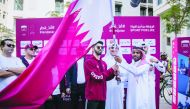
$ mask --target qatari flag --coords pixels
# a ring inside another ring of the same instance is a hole
[[[110,0],[74,0],[68,10],[66,15],[62,21],[59,27],[55,33],[51,38],[48,43],[41,51],[30,66],[10,85],[0,92],[0,108],[6,107],[9,109],[38,109],[45,101],[48,97],[54,90],[61,80],[64,75],[71,65],[81,57],[86,54],[92,45],[96,42],[101,39],[102,32],[104,26],[111,22],[112,18],[111,13],[111,6]]]

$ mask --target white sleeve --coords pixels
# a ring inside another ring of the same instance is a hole
[[[126,70],[125,72],[126,72],[126,75],[129,75],[127,73],[132,73],[130,74],[135,75],[134,70],[131,66],[131,65],[126,62],[127,61],[122,61],[122,63],[118,63],[118,65],[122,68]]]
[[[24,67],[26,66],[22,63],[21,59],[17,58],[16,59],[17,63],[16,61],[18,67]]]
[[[159,70],[161,72],[165,72],[165,68],[163,64],[159,61],[157,61],[159,62],[154,64],[158,71]]]
[[[135,76],[138,76],[144,73],[145,72],[149,71],[150,66],[148,65],[150,64],[146,64],[139,67],[137,67],[133,65],[129,64],[125,64],[122,63],[118,65],[128,71],[128,73],[130,73]]]
[[[157,62],[159,63],[152,63],[153,67],[156,67],[157,70],[161,72],[165,72],[165,67],[164,66],[156,57],[152,56],[150,57],[153,58],[159,61]]]
[[[121,79],[122,82],[123,80],[123,82],[127,80],[128,76],[128,70],[127,72],[124,68],[120,67],[119,66],[119,71],[120,71],[119,75]]]
[[[121,82],[124,82],[128,80],[128,78],[127,80],[128,76],[123,76],[125,77],[119,77],[121,78]]]

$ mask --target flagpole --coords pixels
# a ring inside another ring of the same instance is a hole
[[[114,5],[113,0],[110,0],[111,13],[112,19],[112,25],[111,25],[113,37],[114,43],[114,47],[116,50],[116,45],[117,41],[116,40],[115,27],[114,17],[115,9],[113,9],[113,3]],[[122,81],[118,79],[120,78],[119,75],[116,76],[116,78],[118,86],[121,82]],[[115,63],[117,66],[117,61]]]
[[[116,37],[115,32],[115,28],[114,15],[115,9],[113,9],[113,0],[110,0],[110,5],[111,11],[112,21],[112,25],[111,26],[113,35],[114,43],[116,43]]]

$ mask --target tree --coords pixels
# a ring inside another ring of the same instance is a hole
[[[4,25],[0,23],[0,40],[4,39],[5,38],[12,38],[14,35],[13,31],[10,29],[9,29]]]
[[[71,3],[72,2],[68,1],[65,3],[65,7],[67,7],[68,8]]]
[[[60,12],[56,11],[51,11],[50,16],[53,17],[61,17],[62,16]]]
[[[58,5],[64,9],[64,8],[68,8],[71,2],[69,1],[67,1],[63,3],[63,1],[61,0],[57,0],[56,3],[56,5]],[[50,17],[63,17],[62,13],[59,11],[50,11],[46,14],[50,15]]]
[[[173,32],[175,33],[175,37],[179,34],[184,27],[190,26],[190,0],[168,0],[167,3],[172,7],[167,10],[167,11],[162,14],[161,15],[161,19],[165,21],[166,27],[166,31],[167,33],[171,33]]]

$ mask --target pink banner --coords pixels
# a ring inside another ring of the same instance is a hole
[[[116,35],[116,37],[118,42],[121,47],[124,58],[130,63],[131,63],[132,57],[131,53],[132,47],[140,42],[144,41],[148,44],[150,45],[150,54],[160,59],[160,18],[158,17],[115,17],[116,31],[115,29]],[[156,89],[155,87],[156,93],[156,108],[159,109],[159,105],[160,85],[160,72],[156,71]],[[110,22],[110,24],[106,26],[104,30],[102,40],[105,42],[105,46],[110,39],[112,39],[112,29],[110,28],[111,24]]]
[[[44,46],[45,46],[50,38],[55,32],[60,24],[62,20],[62,18],[37,18],[33,19],[16,19],[16,52],[18,57],[21,57],[19,56],[24,55],[24,48],[27,44],[31,44],[31,43],[38,46],[40,51]]]
[[[173,42],[172,49],[173,47],[172,56],[173,56],[172,58],[173,66],[172,64],[173,76],[173,87],[172,92],[173,90],[173,96],[172,109],[187,108],[187,109],[190,108],[190,48],[190,37],[177,37]]]
[[[117,40],[121,47],[122,53],[123,53],[126,60],[130,63],[132,58],[131,55],[131,48],[140,41],[144,41],[150,45],[151,50],[151,54],[159,59],[160,47],[160,21],[159,17],[115,17],[116,31],[116,36]],[[17,56],[19,56],[23,53],[22,50],[23,46],[27,43],[39,44],[41,48],[42,47],[46,44],[48,40],[51,36],[51,31],[53,31],[57,28],[61,18],[42,18],[38,19],[18,19],[17,22]],[[105,47],[110,39],[113,39],[111,27],[111,21],[109,24],[104,27],[104,31],[102,34],[102,39],[101,39],[104,43]],[[156,95],[157,109],[159,108],[159,79],[160,73],[156,71]],[[30,30],[28,31],[26,36],[22,36],[25,32],[21,29],[22,25],[26,25],[29,29],[31,24],[36,26],[33,26],[33,31],[36,35],[35,37],[30,35],[31,31]],[[66,50],[62,52],[66,52],[68,50]],[[72,29],[69,31],[73,31]],[[105,55],[106,51],[104,51]],[[77,43],[76,45],[73,46],[77,46]],[[88,53],[91,54],[91,52]]]
[[[178,96],[177,98],[178,94],[177,95],[178,89],[177,91],[178,87],[178,83],[177,85],[178,80],[177,76],[178,68],[177,70],[178,66],[177,62],[178,64],[177,60],[178,61],[177,59],[178,55],[177,57],[178,52],[177,39],[175,39],[174,41],[173,39],[172,46],[172,50],[173,48],[172,53],[172,63],[173,61],[172,68],[172,85],[173,83],[172,87],[173,85],[172,90],[172,95],[173,93],[172,98],[172,109],[178,109],[177,105],[178,105],[177,101],[179,100],[177,100]]]

